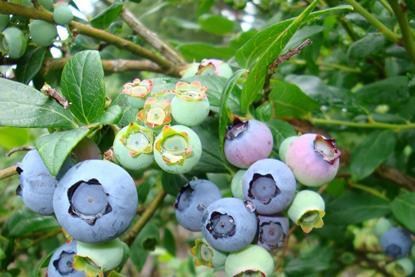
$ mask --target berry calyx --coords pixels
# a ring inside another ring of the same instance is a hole
[[[217,268],[222,267],[225,263],[227,256],[223,253],[215,249],[207,243],[207,241],[203,239],[197,239],[196,241],[195,239],[195,244],[192,248],[191,251],[192,255],[194,258],[194,262],[196,266],[202,265],[213,268]]]
[[[138,98],[143,99],[150,93],[153,87],[153,82],[150,80],[141,80],[137,78],[132,81],[132,82],[124,84],[123,87],[122,93],[130,96]]]
[[[140,110],[137,116],[137,119],[142,122],[147,126],[151,128],[159,128],[170,123],[171,119],[170,112],[171,114],[171,101],[164,99],[159,99],[155,97],[149,97],[146,101],[142,110]]]

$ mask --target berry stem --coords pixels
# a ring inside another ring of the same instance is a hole
[[[165,191],[164,191],[162,187],[159,193],[158,193],[150,204],[145,210],[142,214],[141,216],[134,224],[130,229],[123,239],[128,245],[131,245],[136,237],[143,228],[152,217],[159,206],[162,202],[166,195],[167,195]]]
[[[106,31],[72,20],[68,25],[71,30],[74,34],[79,33],[110,43],[122,49],[125,49],[137,55],[147,58],[151,60],[167,71],[166,74],[177,76],[179,75],[179,68],[174,65],[163,57],[156,53],[136,44],[133,42],[112,34]],[[27,7],[25,6],[11,3],[1,0],[0,3],[0,13],[16,15],[34,19],[40,19],[49,22],[54,23],[53,14],[45,10]]]
[[[386,26],[360,4],[357,1],[353,0],[346,0],[347,3],[353,6],[354,10],[361,15],[372,25],[376,28],[389,40],[395,43],[398,43],[400,39],[398,35],[396,34]]]
[[[138,71],[144,71],[160,73],[162,72],[162,69],[155,63],[149,60],[139,60],[117,59],[112,60],[102,60],[102,64],[105,71],[110,72]],[[66,58],[54,59],[46,59],[43,70],[43,75],[45,75],[52,71],[63,68],[66,63],[71,57],[64,57]]]
[[[12,165],[14,166],[11,166],[7,168],[1,169],[0,172],[0,180],[10,177],[16,174],[17,174],[16,168],[18,167],[16,165]]]
[[[412,129],[415,129],[415,123],[410,122],[403,124],[399,124],[385,123],[373,121],[369,122],[354,122],[342,120],[329,119],[317,118],[309,118],[309,119],[313,124],[322,125],[337,125],[350,127],[361,128],[384,129],[391,129],[397,131]]]

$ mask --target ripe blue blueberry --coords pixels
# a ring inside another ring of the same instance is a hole
[[[245,203],[241,200],[236,198],[222,198],[210,204],[205,211],[202,218],[202,232],[205,239],[211,246],[220,251],[227,252],[234,252],[242,249],[252,242],[257,232],[257,220],[253,209],[251,203]]]
[[[289,223],[288,218],[284,217],[272,216],[258,216],[259,225],[258,226],[258,245],[259,245],[270,251],[274,250],[283,246],[284,241],[288,234]]]
[[[48,215],[53,214],[53,196],[59,177],[68,170],[72,164],[68,159],[64,164],[57,177],[57,178],[51,175],[43,162],[37,150],[28,151],[21,162],[17,164],[17,171],[19,175],[20,184],[17,189],[16,192],[22,199],[27,208],[43,215]]]
[[[88,160],[79,163],[70,169],[59,182],[53,198],[53,206],[57,220],[62,227],[75,239],[83,242],[94,243],[107,241],[116,238],[126,230],[135,215],[138,202],[137,192],[134,181],[131,177],[124,169],[117,165],[108,161],[102,160]]]
[[[77,241],[71,241],[70,243],[66,243],[58,248],[54,253],[51,258],[48,267],[47,277],[59,277],[63,276],[72,277],[84,277],[87,275],[83,272],[77,271],[73,268],[73,259],[76,254],[76,247]]]
[[[228,129],[226,136],[224,148],[226,159],[233,165],[240,168],[246,168],[258,160],[267,158],[271,153],[273,146],[273,139],[271,131],[265,123],[255,120],[243,121],[237,120]]]
[[[394,258],[398,258],[403,257],[409,254],[412,244],[411,238],[409,232],[404,229],[395,227],[390,229],[383,234],[380,239],[381,246],[385,253],[385,254]]]
[[[243,193],[245,199],[251,201],[254,205],[258,214],[267,215],[274,214],[283,211],[290,203],[295,195],[296,185],[295,177],[289,167],[279,160],[273,159],[264,159],[256,162],[249,167],[243,178]]]
[[[201,231],[201,220],[203,213],[208,205],[217,200],[221,198],[221,194],[219,190],[215,184],[207,180],[199,179],[197,180],[192,180],[182,188],[176,200],[175,204],[176,214],[176,218],[180,225],[187,229],[191,231]]]

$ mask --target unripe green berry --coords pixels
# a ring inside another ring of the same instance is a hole
[[[38,3],[46,9],[50,11],[54,10],[53,9],[53,7],[54,1],[53,0],[38,0]]]
[[[110,241],[101,243],[94,243],[94,244],[77,241],[77,256],[86,257],[90,259],[103,271],[108,271],[113,269],[120,265],[123,261],[126,254],[129,250],[127,245],[119,239],[115,239]]]
[[[383,234],[391,228],[392,228],[392,226],[391,222],[387,219],[383,217],[381,218],[379,218],[373,228],[373,230],[374,234],[380,238]]]
[[[397,276],[395,277],[406,276],[411,276],[414,271],[414,266],[412,261],[408,257],[404,257],[386,265],[386,271],[392,275],[390,276]]]
[[[244,174],[245,174],[246,170],[240,170],[236,172],[232,179],[231,183],[231,187],[232,195],[237,198],[243,199],[244,198],[243,193],[242,183]]]
[[[23,32],[19,29],[15,27],[9,27],[4,30],[2,34],[3,34],[3,38],[2,43],[5,50],[9,57],[14,59],[19,58],[24,55],[27,45],[27,39]]]
[[[53,43],[57,35],[57,29],[55,25],[45,21],[41,20],[32,20],[30,24],[29,25],[29,29],[32,41],[36,44],[40,46],[44,47],[48,46]]]
[[[274,270],[274,261],[271,255],[267,250],[262,247],[255,245],[250,245],[243,250],[230,254],[226,260],[225,265],[225,271],[228,276],[245,276],[244,273],[248,276],[271,276]],[[256,273],[261,273],[258,275],[248,275],[250,274],[254,274]]]
[[[72,12],[70,8],[66,3],[62,3],[55,6],[55,8],[53,12],[53,18],[56,23],[61,25],[65,25],[69,23],[73,18],[73,16]]]
[[[0,31],[3,31],[7,26],[9,22],[9,15],[5,14],[0,14]]]

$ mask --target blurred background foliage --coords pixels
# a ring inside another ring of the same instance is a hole
[[[296,229],[290,238],[288,245],[276,256],[279,275],[294,276],[384,276],[389,274],[386,268],[390,262],[381,253],[377,239],[369,231],[379,217],[385,216],[415,233],[415,122],[415,62],[402,43],[382,32],[357,11],[343,11],[314,19],[296,33],[284,49],[291,49],[309,37],[313,43],[287,62],[279,66],[271,81],[270,102],[250,108],[257,118],[268,122],[274,132],[277,147],[283,138],[299,132],[317,131],[334,137],[343,154],[341,170],[338,177],[325,188],[326,210],[325,227],[306,236]],[[216,58],[227,60],[233,67],[239,67],[235,55],[238,49],[259,30],[288,18],[298,15],[307,6],[309,1],[281,0],[227,0],[223,1],[205,0],[144,0],[138,1],[117,2],[109,8],[105,1],[70,1],[80,21],[89,21],[95,26],[145,46],[145,42],[124,23],[118,13],[122,4],[126,7],[151,30],[179,50],[188,63],[205,58]],[[45,265],[49,254],[63,242],[64,238],[54,218],[35,215],[22,207],[22,202],[14,195],[19,179],[12,177],[0,181],[0,269],[9,271],[1,276],[36,276]],[[175,220],[173,206],[174,197],[170,194],[160,210],[140,234],[145,243],[136,240],[131,249],[131,257],[122,272],[131,276],[175,276],[210,276],[214,273],[208,268],[194,266],[189,250],[198,234],[191,234],[178,226]],[[59,59],[85,49],[97,49],[104,60],[138,58],[128,51],[82,35],[73,36],[60,26],[60,39],[41,59],[25,56],[19,63],[17,68],[31,64],[42,65],[45,59]],[[18,152],[7,158],[6,153],[14,147],[33,144],[34,139],[43,134],[43,130],[0,127],[0,167],[5,168],[14,164],[22,158],[23,152]],[[53,86],[58,86],[61,70],[38,70],[32,75],[22,75],[15,66],[2,65],[0,69],[4,76],[27,82],[39,88],[46,81]],[[387,1],[364,0],[358,2],[399,38],[400,30],[396,15]],[[160,75],[156,73],[132,71],[119,73],[107,71],[105,78],[107,96],[114,98],[119,94],[122,84],[135,78],[152,78]],[[158,187],[156,173],[149,171],[142,176],[139,191],[141,204],[151,200]],[[224,195],[230,195],[229,184],[231,176],[225,173],[212,173],[207,176],[222,188]],[[406,1],[411,33],[415,33],[415,9],[413,1]],[[355,1],[327,1],[320,1],[319,9],[341,5]],[[165,180],[174,186],[173,180]]]

